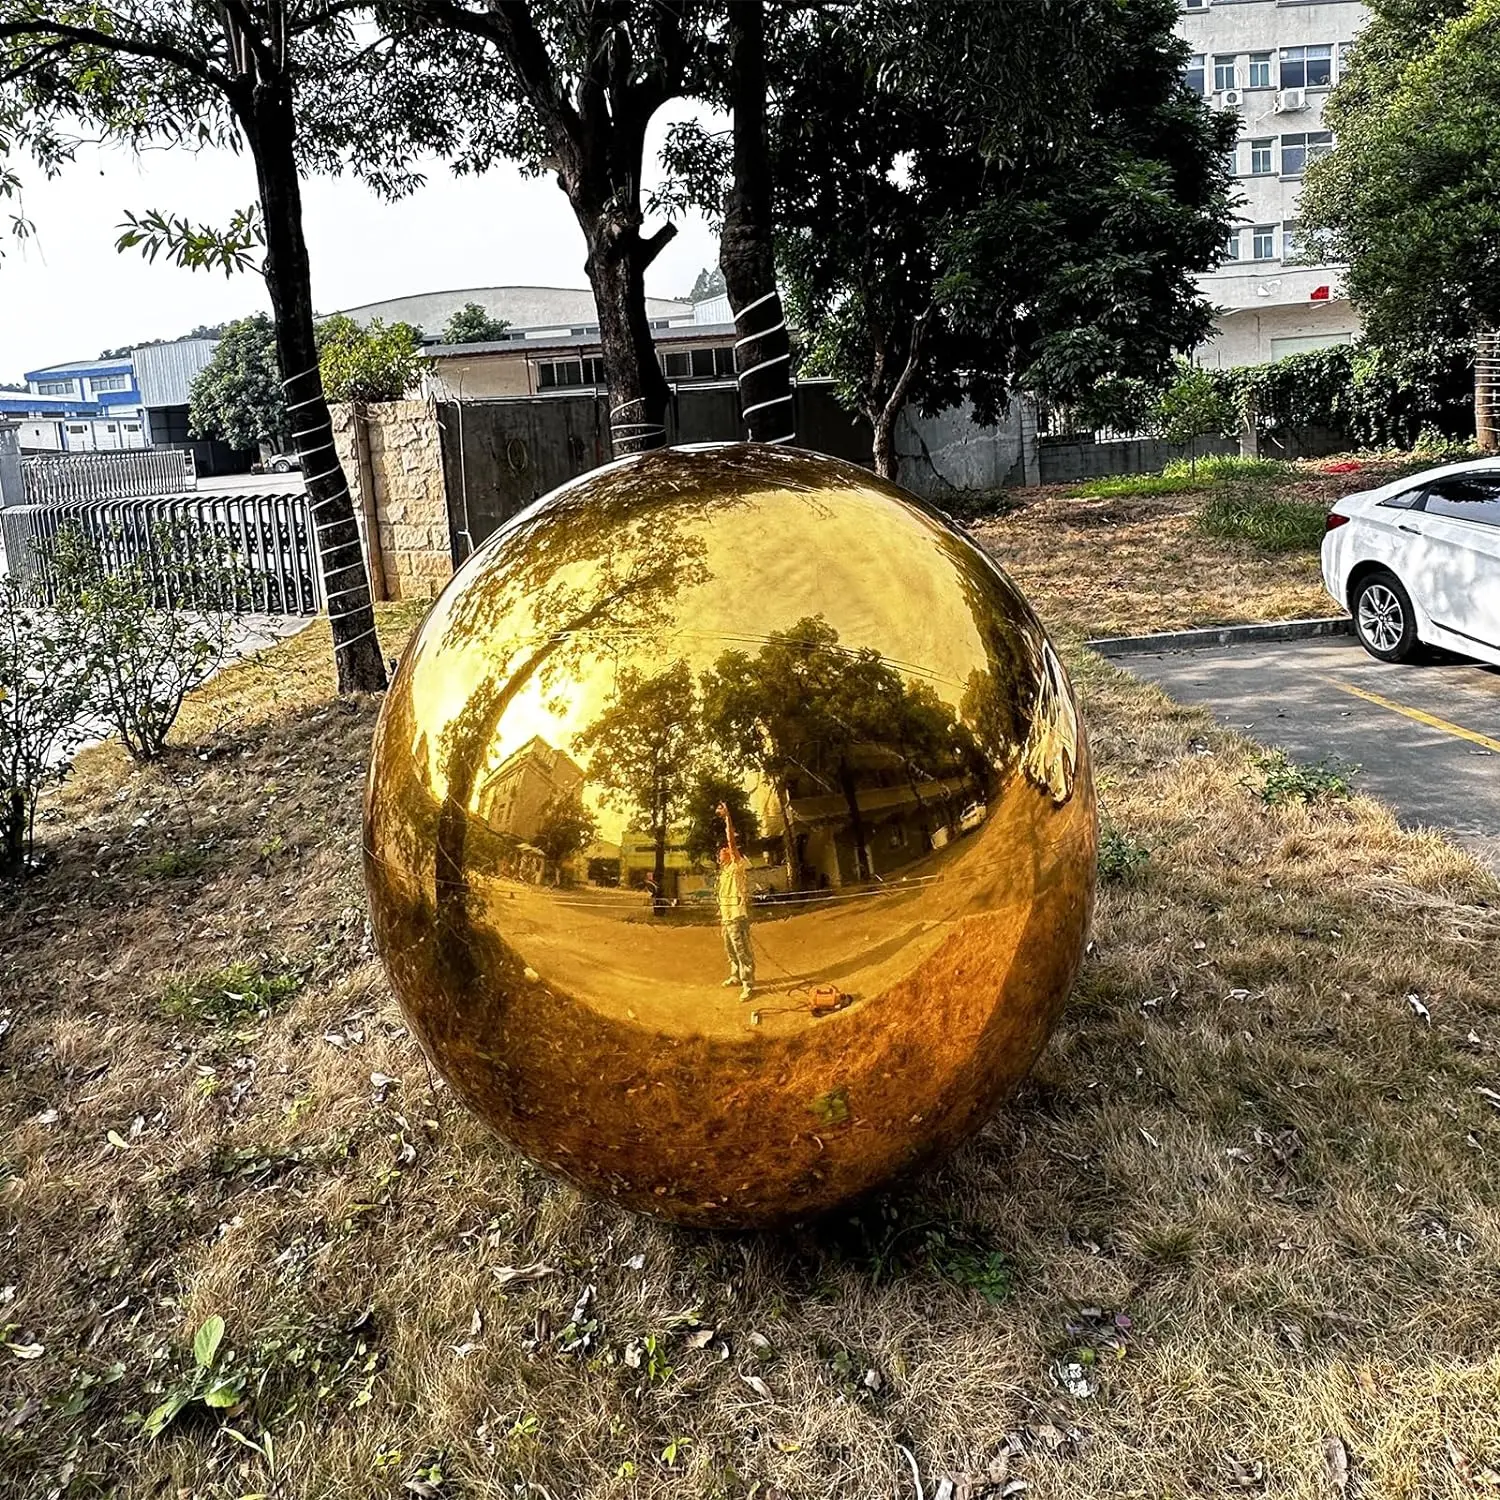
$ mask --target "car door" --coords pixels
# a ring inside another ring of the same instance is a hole
[[[1422,498],[1420,513],[1411,515],[1423,536],[1413,551],[1414,570],[1408,583],[1434,625],[1489,647],[1500,647],[1500,469],[1447,476],[1429,483]]]

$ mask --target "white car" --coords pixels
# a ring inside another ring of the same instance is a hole
[[[1358,639],[1370,654],[1390,663],[1411,660],[1426,644],[1500,666],[1500,458],[1433,468],[1373,490],[1344,497],[1331,508],[1322,547],[1322,575],[1329,593],[1351,612]]]

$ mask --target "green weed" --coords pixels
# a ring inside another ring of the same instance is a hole
[[[1150,852],[1146,845],[1135,839],[1112,823],[1106,822],[1101,827],[1098,854],[1098,876],[1102,882],[1129,882],[1136,878],[1144,868],[1150,857]]]
[[[1292,762],[1284,751],[1278,750],[1259,757],[1254,764],[1264,779],[1258,791],[1262,801],[1269,806],[1293,802],[1308,804],[1324,800],[1346,799],[1352,794],[1351,778],[1359,768],[1354,766],[1337,767],[1325,759],[1305,765]]]
[[[161,996],[160,1007],[166,1016],[215,1028],[225,1028],[268,1014],[297,992],[302,981],[298,975],[273,964],[262,967],[242,961],[220,969],[203,971],[172,979]]]

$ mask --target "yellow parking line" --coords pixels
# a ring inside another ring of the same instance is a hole
[[[1344,692],[1453,736],[1481,746],[1495,753],[1500,753],[1500,740],[1466,728],[1420,710],[1400,703],[1364,689],[1342,682],[1333,684]]]

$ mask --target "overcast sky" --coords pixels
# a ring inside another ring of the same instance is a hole
[[[72,169],[50,184],[28,174],[23,207],[36,226],[37,239],[20,244],[6,240],[0,267],[0,382],[19,382],[25,370],[96,355],[105,348],[163,338],[269,307],[260,277],[185,271],[113,249],[124,210],[158,209],[220,226],[254,198],[254,173],[247,158],[214,152],[156,151],[139,158],[116,149],[84,148]],[[583,239],[565,198],[550,177],[527,179],[508,166],[479,178],[453,178],[442,163],[432,163],[424,190],[390,206],[352,180],[313,179],[303,186],[315,305],[320,313],[413,293],[490,285],[586,286]],[[717,261],[717,241],[702,219],[687,220],[647,273],[648,294],[685,295],[700,268]],[[665,111],[653,135],[665,129]]]

